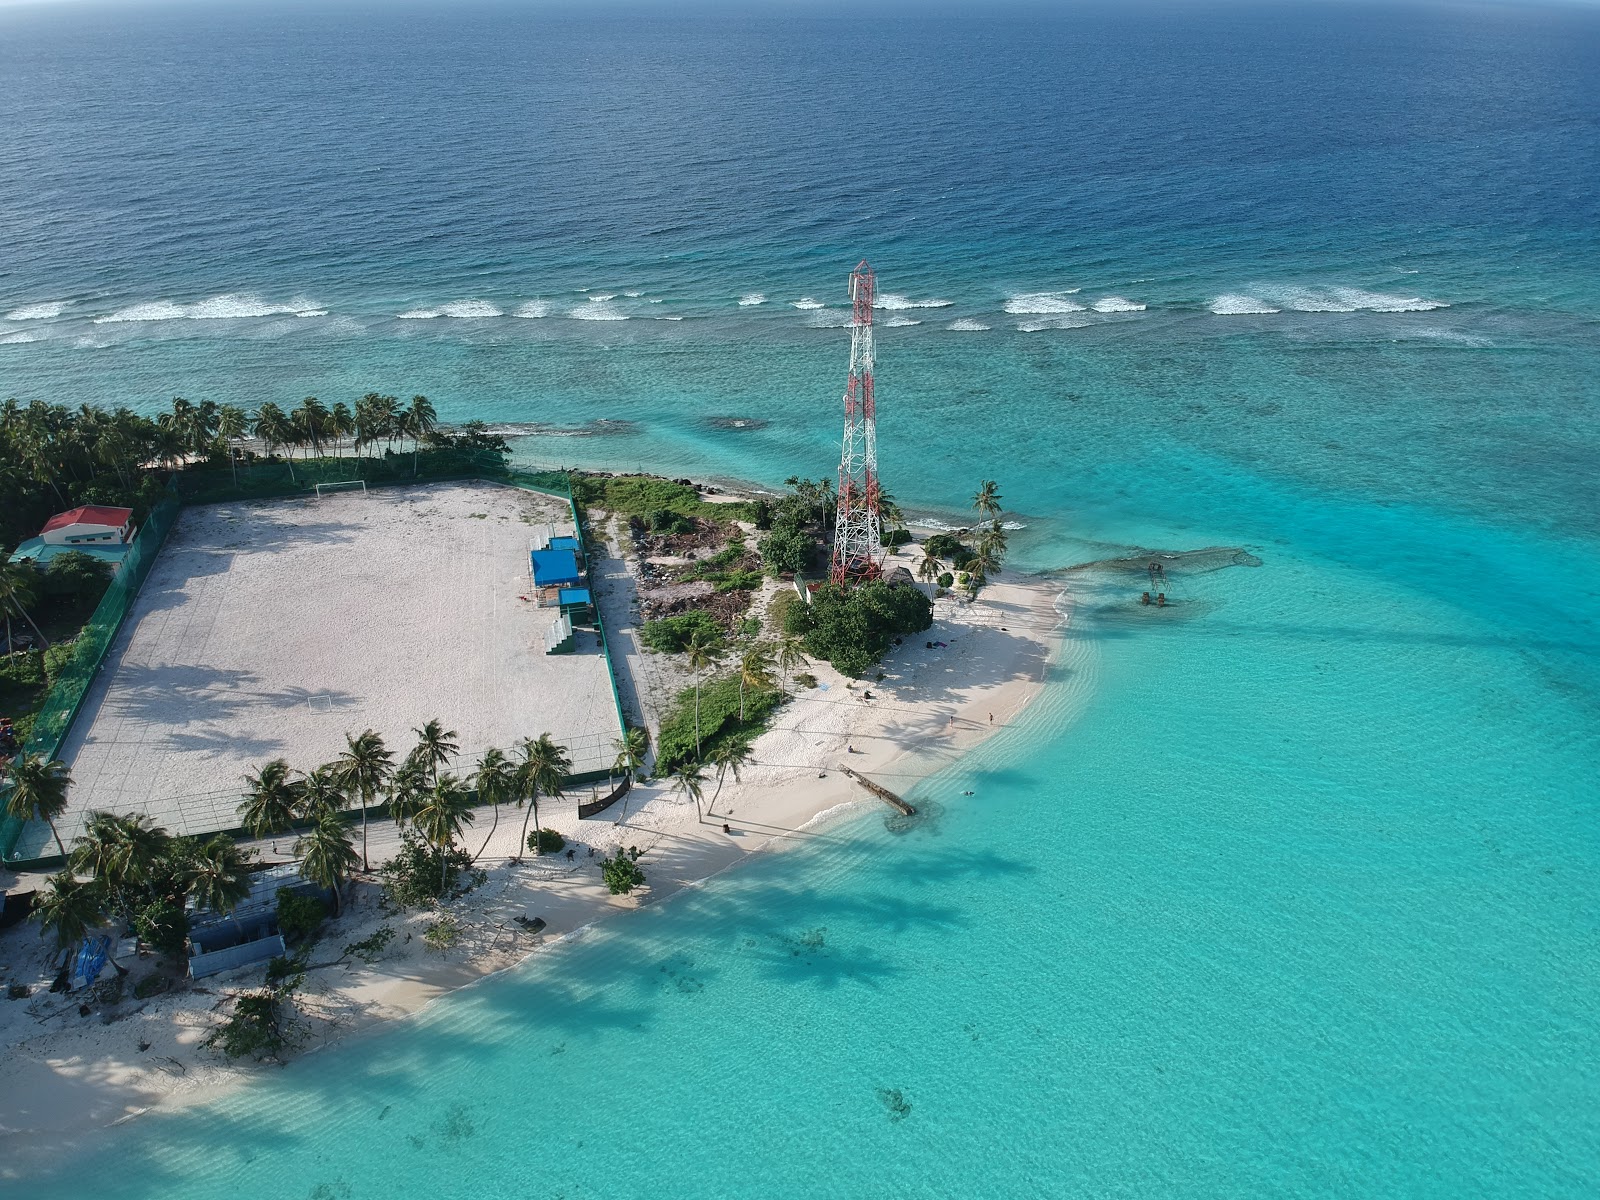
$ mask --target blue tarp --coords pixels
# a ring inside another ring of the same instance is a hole
[[[559,603],[563,608],[570,605],[587,605],[591,603],[591,596],[589,588],[561,588],[559,594]]]
[[[533,576],[536,586],[566,586],[579,584],[580,577],[576,556],[572,550],[551,550],[530,552]]]
[[[581,551],[580,542],[574,537],[559,536],[551,538],[548,549],[553,550],[570,550],[576,554]]]
[[[91,984],[97,979],[105,964],[110,946],[110,937],[105,934],[96,938],[86,939],[75,957],[72,976],[69,982],[73,990]]]

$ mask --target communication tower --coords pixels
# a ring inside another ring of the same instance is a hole
[[[845,420],[838,480],[836,525],[830,575],[833,582],[843,584],[877,578],[882,563],[880,504],[875,428],[873,308],[875,296],[875,275],[864,259],[850,275],[849,287],[853,306],[850,368],[844,396]]]

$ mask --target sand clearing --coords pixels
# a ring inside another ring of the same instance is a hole
[[[60,833],[70,843],[88,809],[146,813],[174,832],[198,834],[237,826],[243,775],[266,760],[283,756],[295,769],[308,769],[335,757],[349,732],[375,727],[393,747],[410,748],[413,728],[435,717],[456,732],[468,767],[484,749],[548,731],[569,748],[577,771],[609,767],[620,728],[603,654],[593,633],[581,633],[574,655],[546,655],[543,636],[557,613],[531,604],[527,553],[535,522],[570,524],[570,510],[562,500],[488,483],[451,483],[331,494],[326,498],[198,507],[183,511],[62,750],[76,784]],[[25,857],[49,852],[47,829],[30,826],[18,848]]]

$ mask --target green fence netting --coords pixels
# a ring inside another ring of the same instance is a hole
[[[23,752],[56,757],[99,669],[183,505],[175,485],[169,481],[166,497],[155,506],[131,543],[98,606],[73,643],[72,654],[53,679]],[[8,815],[0,823],[0,855],[10,858],[25,822]]]

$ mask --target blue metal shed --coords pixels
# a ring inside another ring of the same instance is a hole
[[[568,587],[577,585],[581,579],[576,556],[572,550],[552,550],[530,551],[532,571],[535,584],[540,587]]]

